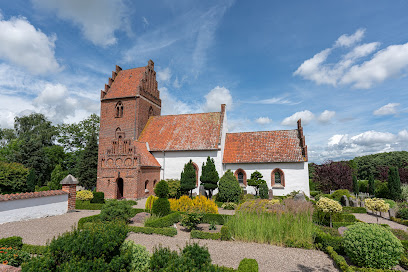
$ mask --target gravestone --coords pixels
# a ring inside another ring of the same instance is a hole
[[[269,188],[268,195],[269,200],[271,200],[273,197],[273,191],[274,190],[270,189]]]
[[[357,199],[354,199],[350,198],[349,200],[350,206],[354,207],[358,207],[359,205],[359,204]]]
[[[347,196],[343,195],[341,198],[341,204],[344,206],[349,206],[349,201]]]
[[[306,199],[304,193],[301,192],[301,193],[296,194],[293,198],[295,201],[306,202]]]
[[[207,197],[207,193],[206,190],[205,190],[203,185],[200,185],[199,188],[199,195],[203,195],[203,196]]]

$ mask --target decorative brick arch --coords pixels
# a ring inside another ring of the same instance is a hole
[[[243,175],[243,183],[246,187],[247,185],[247,175],[245,171],[242,169],[240,168],[236,170],[234,174],[234,175],[239,182],[238,175],[240,173],[244,174]]]
[[[195,170],[196,176],[196,187],[198,187],[199,173],[199,168],[197,164],[193,162],[192,163]]]
[[[275,175],[276,177],[275,173],[279,173],[280,174],[280,178],[281,180],[280,185],[285,186],[285,176],[283,171],[279,168],[275,168],[271,173],[271,186],[278,185],[280,184],[278,183],[276,183],[275,180]]]

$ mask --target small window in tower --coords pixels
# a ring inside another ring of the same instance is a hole
[[[119,118],[123,117],[123,107],[124,109],[122,102],[120,101],[116,104],[115,109],[116,113],[116,117]]]
[[[152,117],[154,113],[153,110],[153,109],[150,105],[148,116],[149,119],[151,115]]]

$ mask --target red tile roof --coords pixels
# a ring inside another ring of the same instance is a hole
[[[217,150],[220,141],[221,119],[221,112],[214,112],[210,113],[188,114],[177,115],[157,116],[151,116],[139,138],[139,141],[144,142],[148,142],[151,151],[171,151],[194,150]]]
[[[146,166],[161,167],[161,166],[153,155],[147,150],[146,143],[144,142],[136,142],[137,141],[133,142],[133,144],[135,147],[135,153],[140,155],[141,157],[141,166]]]
[[[122,70],[118,73],[106,95],[105,94],[104,99],[115,98],[127,97],[132,96],[136,96],[137,94],[139,84],[141,79],[142,79],[146,69],[145,67],[135,68],[126,70]]]
[[[24,193],[8,194],[0,195],[0,202],[5,201],[34,198],[51,196],[68,194],[68,192],[61,190],[49,190],[51,191],[31,192]]]
[[[234,133],[227,133],[223,159],[223,163],[254,163],[277,162],[301,162],[305,161],[302,152],[298,130],[282,130],[280,131],[268,131],[256,132]]]

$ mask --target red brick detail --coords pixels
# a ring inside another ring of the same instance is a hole
[[[271,173],[271,185],[272,187],[276,185],[279,185],[275,183],[275,173],[278,172],[279,172],[281,177],[281,181],[280,185],[285,186],[285,177],[284,173],[281,169],[277,168],[275,168]]]
[[[237,169],[234,173],[234,175],[239,182],[238,177],[238,173],[242,172],[243,174],[243,183],[246,187],[247,185],[247,175],[245,171],[242,169],[241,168]]]
[[[199,168],[197,164],[193,162],[192,163],[195,170],[196,176],[196,187],[198,187],[199,177]]]
[[[10,201],[14,200],[25,199],[34,198],[51,196],[67,194],[67,192],[62,190],[49,190],[51,191],[33,192],[24,193],[8,194],[0,195],[0,202],[3,201]]]
[[[150,118],[146,126],[140,136],[138,140],[142,142],[148,142],[151,151],[172,151],[195,150],[217,150],[221,131],[221,112],[213,112],[211,113],[187,114],[178,115],[156,116]]]
[[[300,140],[300,145],[302,149],[302,153],[304,160],[304,161],[308,161],[308,157],[307,146],[305,143],[305,136],[303,134],[303,127],[301,125],[301,120],[300,118],[297,122],[299,138]]]
[[[62,191],[65,191],[67,194],[68,192],[68,211],[70,211],[75,210],[76,196],[76,184],[63,184],[62,187]]]
[[[302,153],[302,149],[298,135],[298,130],[282,130],[280,131],[266,131],[256,132],[234,133],[227,133],[223,159],[223,163],[255,163],[278,162],[304,162],[305,159]]]

